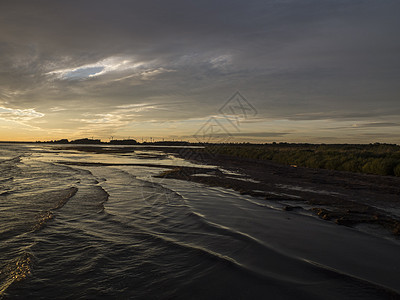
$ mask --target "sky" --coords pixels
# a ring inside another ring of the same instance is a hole
[[[139,141],[166,140],[257,142],[357,143],[383,142],[400,144],[400,0],[255,0],[251,1],[223,0],[149,0],[145,1],[103,0],[68,1],[52,0],[0,0],[0,141],[28,141],[62,139],[95,138],[104,140],[133,138]]]

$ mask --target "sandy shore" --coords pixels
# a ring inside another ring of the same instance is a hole
[[[268,162],[247,160],[202,154],[194,149],[167,149],[141,149],[125,152],[108,152],[110,156],[105,155],[108,149],[97,149],[95,155],[79,155],[67,153],[57,153],[55,163],[75,166],[79,169],[90,171],[89,175],[101,181],[101,187],[111,195],[105,209],[115,216],[122,215],[121,226],[116,230],[105,222],[103,215],[93,228],[112,228],[112,232],[105,237],[124,233],[120,241],[132,241],[138,236],[137,228],[147,228],[146,232],[155,233],[157,237],[154,241],[155,249],[165,244],[159,237],[180,243],[178,249],[187,249],[195,251],[194,258],[205,258],[204,253],[213,253],[212,267],[216,266],[215,259],[223,258],[222,272],[215,276],[215,270],[205,276],[205,281],[197,282],[187,290],[180,291],[180,295],[192,295],[194,289],[216,282],[215,290],[231,291],[233,286],[241,286],[248,281],[240,291],[252,290],[254,299],[265,296],[265,290],[276,291],[276,298],[283,298],[286,290],[294,291],[288,298],[321,299],[329,298],[398,299],[399,241],[395,231],[399,216],[398,178],[374,176],[284,166]],[[230,277],[235,271],[227,267],[226,261],[232,266],[244,268],[237,281],[228,280],[229,287],[221,289],[221,279]],[[166,180],[142,180],[144,174],[149,176],[156,174]],[[175,264],[183,257],[191,257],[186,250],[171,261]],[[261,280],[260,290],[253,286],[255,276]],[[183,270],[192,270],[196,263],[191,262]],[[75,199],[75,206],[89,195],[83,194],[81,199]],[[76,211],[71,216],[75,227],[76,221]],[[149,187],[147,194],[143,194],[143,187]],[[126,224],[135,224],[135,230]],[[166,253],[162,249],[163,261]],[[85,194],[85,187],[79,191]],[[171,155],[187,159],[177,159]],[[64,228],[65,221],[59,224]]]
[[[164,177],[187,180],[222,187],[231,188],[243,194],[247,194],[257,197],[262,197],[269,201],[279,201],[287,204],[281,209],[288,210],[307,210],[325,220],[334,222],[340,225],[351,226],[361,226],[378,233],[380,228],[384,228],[396,236],[400,236],[400,178],[396,177],[369,175],[319,169],[314,169],[286,166],[267,161],[252,160],[235,158],[207,153],[201,153],[187,149],[167,149],[168,152],[183,158],[202,164],[216,165],[231,172],[231,174],[213,170],[209,172],[199,169],[177,168],[159,175]]]
[[[117,147],[83,146],[77,145],[73,146],[53,148],[57,150],[65,149],[102,154],[111,153],[131,153],[137,150],[157,150],[158,154],[151,154],[150,158],[164,157],[171,154],[198,164],[210,165],[210,168],[198,167],[179,167],[162,164],[140,164],[141,166],[156,167],[170,170],[161,173],[159,177],[171,178],[195,182],[232,189],[241,193],[261,198],[280,205],[283,210],[316,215],[322,219],[341,225],[359,228],[380,235],[390,234],[393,238],[400,236],[400,177],[370,175],[319,169],[314,169],[282,165],[268,161],[254,160],[231,157],[202,152],[197,149],[162,147]],[[66,164],[100,166],[113,164],[74,162],[59,162]]]

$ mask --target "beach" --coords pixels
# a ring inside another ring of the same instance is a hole
[[[310,169],[201,153],[196,148],[106,146],[16,145],[2,145],[1,152],[1,253],[0,294],[4,299],[43,298],[57,297],[61,289],[66,298],[84,299],[104,297],[146,299],[239,299],[248,298],[311,299],[399,299],[400,245],[397,228],[399,216],[399,179],[394,177],[356,174],[334,171]]]
[[[384,176],[320,169],[305,168],[280,164],[269,161],[265,161],[232,157],[193,150],[175,150],[174,153],[181,157],[203,164],[217,165],[232,172],[226,175],[222,172],[201,176],[201,169],[195,170],[176,169],[163,175],[167,177],[187,180],[231,188],[241,193],[263,198],[268,201],[276,201],[287,205],[282,208],[286,210],[307,210],[319,216],[323,219],[342,225],[374,229],[381,227],[386,228],[392,235],[400,235],[400,178],[392,176]],[[190,176],[190,173],[197,173],[197,176]]]

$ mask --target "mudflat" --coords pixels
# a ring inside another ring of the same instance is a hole
[[[138,164],[120,163],[116,165],[136,165],[160,168],[164,169],[157,177],[171,178],[201,183],[211,186],[217,186],[235,190],[243,194],[264,199],[268,203],[272,203],[283,210],[315,215],[324,220],[345,226],[354,227],[379,235],[389,235],[395,238],[400,236],[400,177],[364,174],[322,169],[316,169],[279,164],[271,161],[240,158],[211,153],[198,148],[180,147],[107,147],[70,145],[69,147],[60,147],[55,149],[64,149],[101,154],[111,153],[132,153],[138,150],[153,151],[157,153],[137,154],[155,159],[171,155],[182,158],[200,166],[176,166],[163,164],[145,163]],[[115,165],[114,163],[80,162],[60,162],[67,165],[84,165],[88,166]],[[204,165],[211,166],[206,169]]]
[[[321,169],[313,169],[301,167],[283,165],[268,161],[238,158],[187,149],[165,149],[170,153],[201,164],[219,166],[216,170],[207,170],[199,168],[187,168],[181,167],[161,173],[159,176],[198,182],[213,186],[219,186],[233,189],[241,193],[263,198],[267,201],[275,201],[281,203],[283,210],[295,210],[313,213],[322,219],[346,226],[357,226],[372,231],[384,234],[390,232],[392,236],[400,236],[400,178],[392,176],[382,176]],[[221,169],[228,171],[224,173]],[[383,227],[386,230],[380,231]]]

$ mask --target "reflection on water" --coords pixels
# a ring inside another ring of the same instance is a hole
[[[379,299],[396,295],[391,290],[400,291],[398,273],[400,267],[399,242],[370,236],[352,229],[341,227],[313,218],[275,209],[264,200],[242,195],[230,190],[170,179],[153,178],[164,169],[141,164],[181,165],[190,166],[194,164],[156,151],[137,151],[130,153],[90,153],[72,150],[54,150],[48,146],[1,145],[0,210],[0,294],[10,298],[52,298],[60,296],[60,290],[67,298],[138,298],[149,299],[192,298],[251,299],[258,298],[303,299],[348,298]],[[119,165],[64,165],[60,161],[110,163]]]

